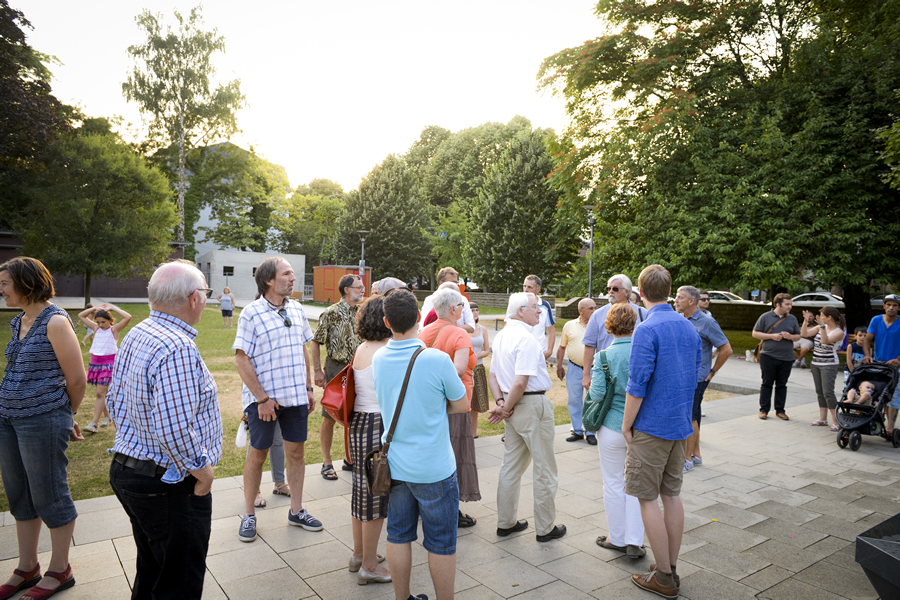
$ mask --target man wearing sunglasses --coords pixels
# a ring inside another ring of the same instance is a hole
[[[242,404],[248,419],[250,444],[243,474],[245,502],[245,511],[239,530],[239,540],[251,543],[256,537],[255,499],[260,486],[262,467],[272,443],[276,426],[281,429],[287,461],[287,482],[291,490],[291,504],[288,517],[288,523],[311,531],[322,531],[323,525],[303,508],[302,496],[305,472],[304,445],[307,438],[308,415],[315,407],[310,364],[306,343],[314,337],[301,304],[290,300],[296,278],[290,264],[281,257],[269,257],[257,267],[255,277],[260,297],[241,311],[234,346],[236,366],[243,383]]]
[[[630,296],[632,289],[632,282],[625,274],[617,274],[608,279],[607,288],[609,303],[594,312],[589,321],[583,337],[584,351],[584,372],[582,384],[585,389],[590,389],[592,368],[596,351],[606,349],[612,344],[615,337],[608,333],[605,327],[606,317],[612,304],[627,302],[636,310],[638,323],[642,322],[647,314],[646,310],[630,301]]]

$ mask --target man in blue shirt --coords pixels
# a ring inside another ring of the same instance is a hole
[[[683,286],[678,289],[675,301],[676,310],[684,315],[695,328],[701,339],[702,349],[702,364],[697,376],[697,386],[694,393],[692,412],[692,422],[693,432],[687,441],[685,454],[684,473],[693,470],[694,466],[702,463],[699,442],[699,428],[702,415],[701,410],[702,399],[710,381],[733,353],[730,343],[715,319],[700,309],[700,300],[702,292],[693,286]],[[713,347],[719,348],[719,353],[714,367],[710,369]]]
[[[455,458],[449,435],[448,413],[463,413],[467,411],[466,391],[448,354],[436,349],[424,349],[415,361],[388,453],[392,484],[388,507],[387,552],[396,598],[419,598],[409,593],[412,558],[411,543],[417,540],[417,526],[421,515],[423,530],[423,545],[429,554],[429,566],[438,599],[453,597],[456,564],[455,557],[457,535],[459,496]],[[406,370],[415,351],[424,345],[418,338],[417,323],[420,317],[415,296],[407,290],[399,289],[384,297],[385,324],[393,331],[393,339],[373,356],[374,385],[385,429],[382,442],[386,440],[398,403]]]
[[[900,296],[893,294],[889,294],[884,297],[883,303],[885,314],[873,317],[868,328],[866,336],[863,340],[863,347],[865,355],[861,363],[870,363],[873,359],[872,344],[875,344],[874,357],[875,361],[885,362],[896,369],[900,366],[900,323],[898,323],[898,312],[900,312]],[[894,428],[900,403],[900,384],[895,389],[892,399],[888,406],[886,427],[890,432]]]
[[[637,586],[667,598],[677,598],[676,565],[683,534],[684,510],[679,494],[681,489],[686,438],[692,434],[691,416],[694,392],[702,363],[701,340],[694,327],[674,311],[667,301],[671,288],[671,275],[662,265],[651,265],[643,270],[639,278],[639,291],[648,310],[647,318],[634,329],[622,433],[627,442],[625,493],[639,499],[644,526],[656,559],[655,569],[646,574],[633,574],[632,581]],[[665,518],[656,501],[661,495]]]

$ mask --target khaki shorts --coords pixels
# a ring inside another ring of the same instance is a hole
[[[668,496],[678,496],[681,490],[686,447],[686,440],[665,440],[633,429],[632,441],[627,446],[625,469],[625,493],[643,500],[655,500],[660,494]]]

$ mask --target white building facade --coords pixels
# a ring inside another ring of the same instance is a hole
[[[305,255],[247,252],[232,250],[210,250],[195,259],[196,266],[205,274],[209,286],[213,289],[212,303],[227,285],[235,296],[237,306],[245,306],[254,300],[257,293],[257,287],[255,279],[255,269],[265,259],[277,255],[282,257],[290,263],[297,279],[294,285],[295,292],[303,292],[305,283]]]

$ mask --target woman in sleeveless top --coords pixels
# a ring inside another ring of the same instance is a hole
[[[803,311],[803,324],[800,329],[802,338],[813,337],[813,358],[810,369],[814,381],[820,412],[819,419],[811,422],[811,426],[828,426],[827,413],[831,413],[832,431],[838,431],[835,414],[837,403],[834,387],[839,366],[838,349],[845,336],[844,325],[844,318],[835,307],[823,307],[817,316],[808,311]],[[813,319],[817,325],[813,326],[808,325]]]
[[[357,333],[363,341],[357,348],[352,362],[356,394],[353,412],[349,426],[350,454],[352,461],[352,488],[351,507],[354,548],[349,567],[351,572],[358,571],[357,583],[363,585],[370,582],[381,583],[391,582],[390,572],[380,563],[385,559],[377,554],[377,546],[388,509],[388,496],[373,496],[368,493],[364,470],[364,459],[369,452],[382,449],[381,439],[384,429],[375,391],[372,364],[372,359],[376,351],[385,346],[392,336],[391,331],[384,325],[383,296],[370,297],[357,311]]]
[[[223,293],[217,296],[217,299],[220,303],[220,308],[223,319],[223,323],[226,328],[229,328],[233,326],[233,310],[235,306],[235,298],[229,287],[225,286]]]
[[[490,343],[487,329],[479,324],[480,309],[476,302],[470,302],[469,305],[475,321],[475,332],[469,333],[476,359],[476,365],[473,371],[474,384],[473,395],[483,395],[489,405],[489,398],[487,378],[482,359],[490,355]],[[478,417],[479,413],[476,409],[478,402],[471,404],[471,422],[473,438],[477,440]]]
[[[69,441],[83,439],[72,417],[84,398],[86,379],[81,351],[74,324],[65,311],[48,301],[54,296],[53,279],[43,264],[33,258],[19,257],[0,265],[0,293],[7,306],[23,309],[11,322],[12,338],[6,348],[7,364],[0,387],[0,470],[11,513],[15,519],[19,551],[18,564],[13,574],[0,589],[0,598],[9,598],[21,589],[33,588],[21,598],[43,598],[75,584],[68,558],[77,512],[68,486],[66,449]],[[50,531],[52,551],[49,566],[42,579],[37,555],[42,522]]]
[[[119,334],[128,324],[132,318],[130,314],[111,304],[105,303],[97,307],[90,307],[78,314],[79,318],[84,325],[94,331],[94,337],[90,351],[91,358],[88,370],[88,384],[96,386],[96,400],[92,420],[82,430],[86,432],[97,433],[98,427],[107,427],[111,421],[106,408],[105,399],[112,375]],[[113,312],[118,314],[123,318],[119,323],[115,323]],[[107,415],[101,421],[101,414]],[[93,319],[89,318],[93,313]]]

